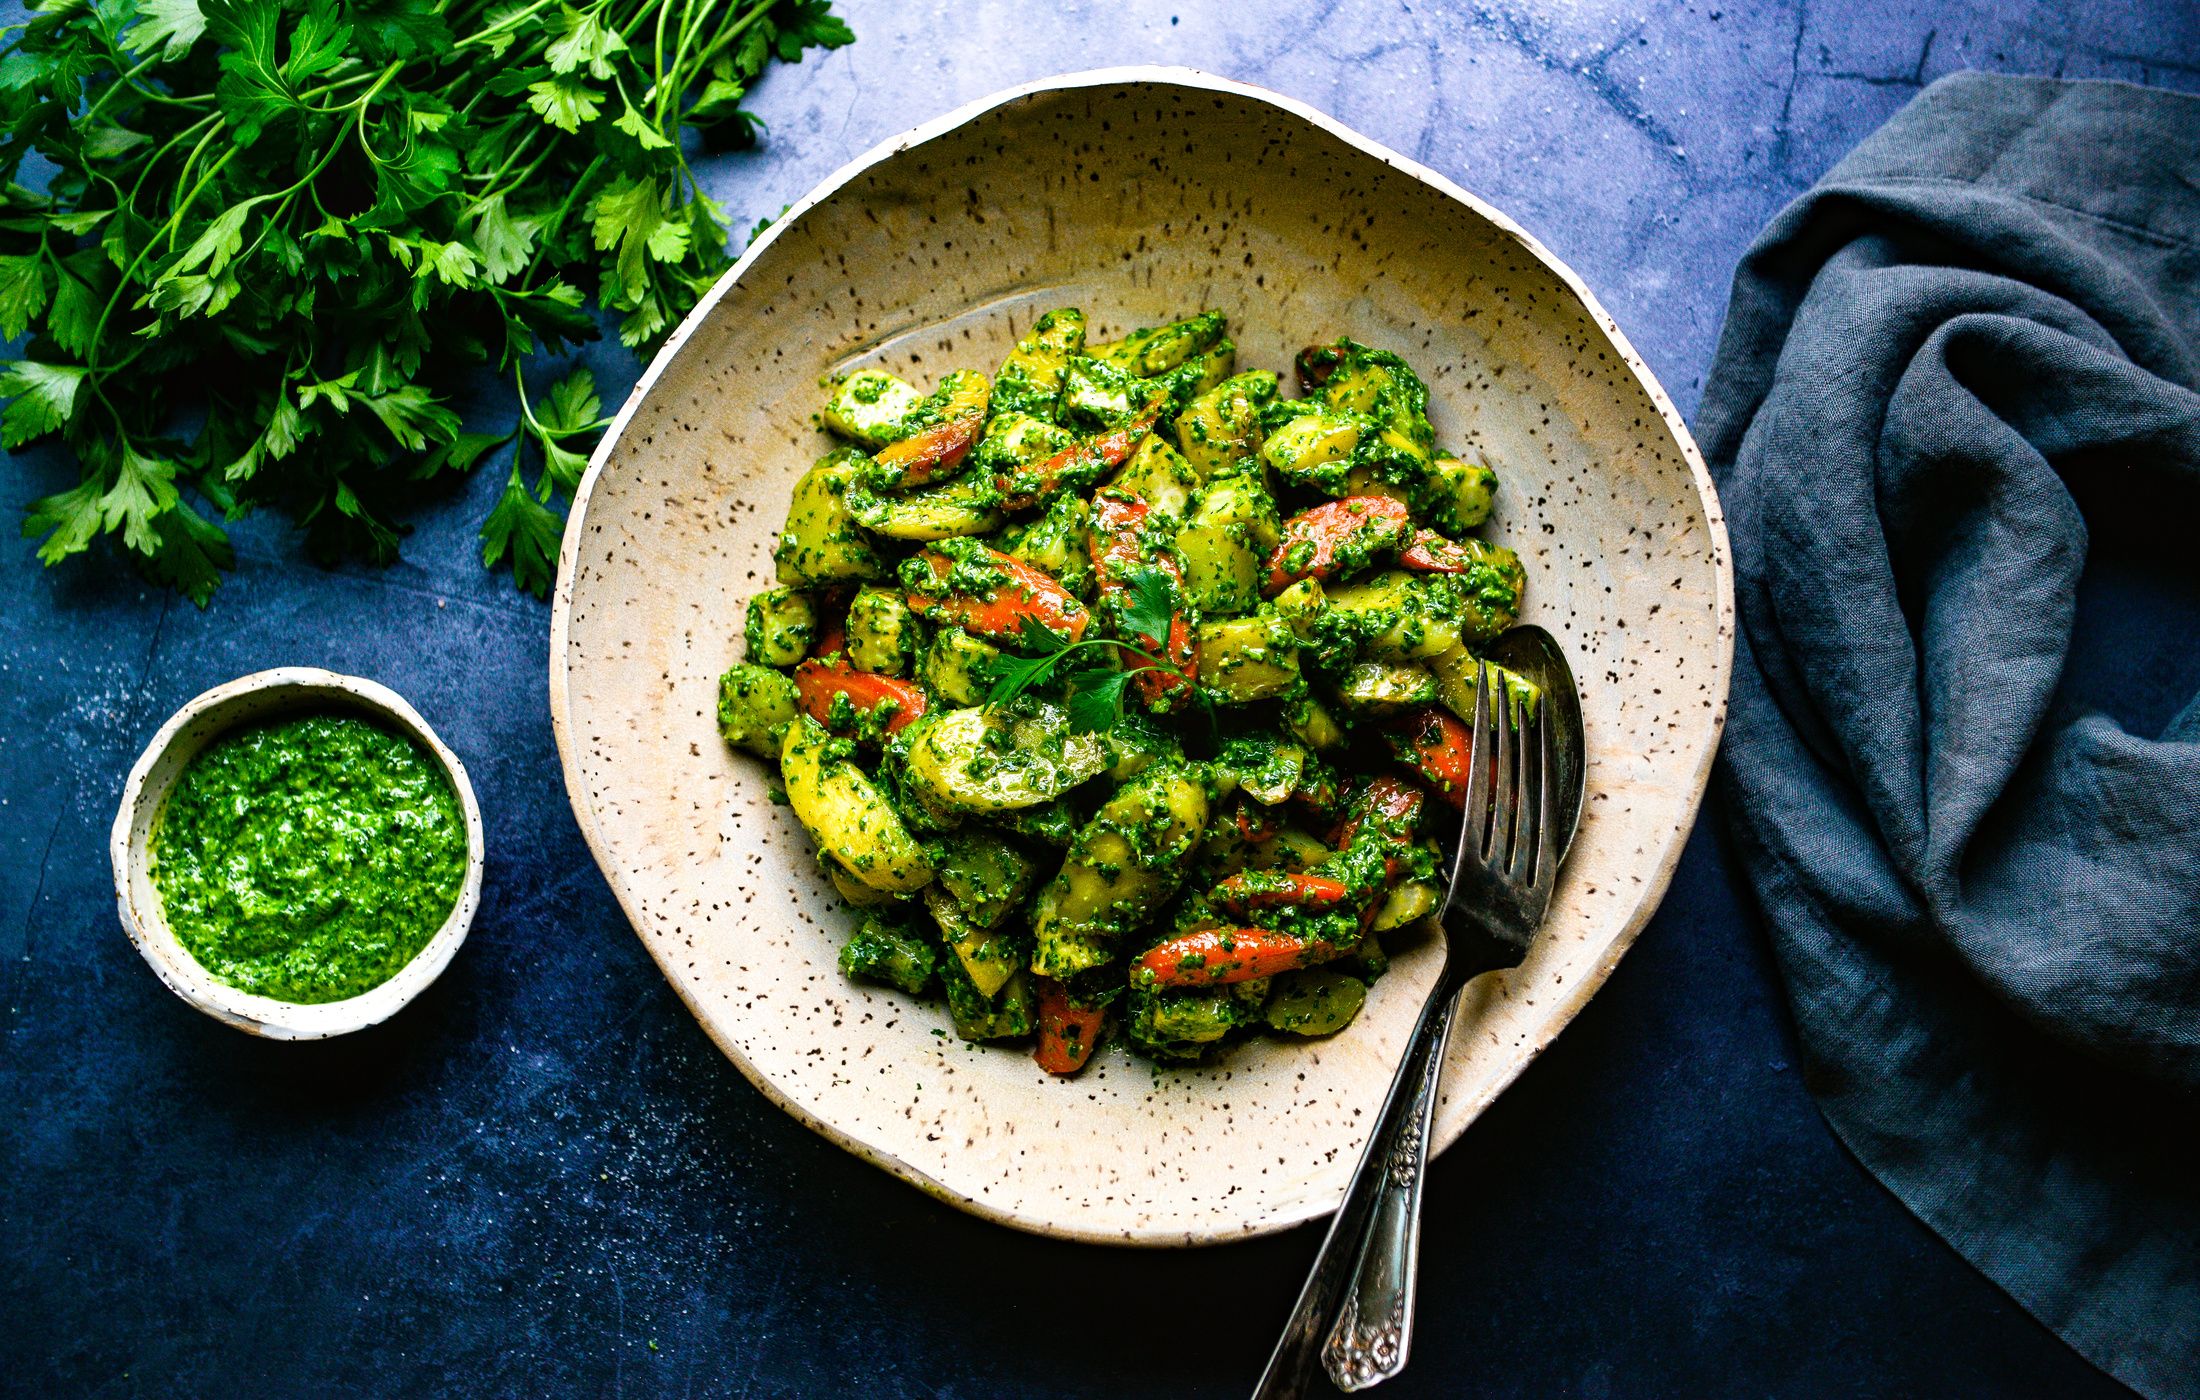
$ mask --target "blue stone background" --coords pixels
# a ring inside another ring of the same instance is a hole
[[[478,567],[474,530],[502,477],[494,469],[427,509],[395,568],[316,569],[276,520],[239,529],[239,569],[203,613],[106,568],[40,569],[26,543],[0,542],[0,1392],[115,1394],[1241,1395],[1249,1389],[1316,1244],[1312,1230],[1216,1250],[1144,1254],[1043,1242],[962,1216],[826,1144],[768,1105],[710,1046],[630,935],[569,816],[546,716],[546,608]],[[988,91],[1055,71],[1136,62],[1186,63],[1286,91],[1462,182],[1521,220],[1594,286],[1685,412],[1697,403],[1735,259],[1767,218],[1932,77],[1966,67],[2200,87],[2200,8],[2187,1],[1740,0],[1465,4],[851,2],[855,47],[772,73],[756,97],[768,142],[709,167],[715,195],[738,216],[768,215],[873,143]],[[1693,837],[1664,907],[1598,999],[1432,1173],[1415,1358],[1394,1396],[2103,1395],[2117,1392],[1920,1226],[1840,1149],[1806,1096],[1766,950],[1709,819]],[[272,1046],[218,1027],[163,990],[117,926],[104,844],[124,773],[159,722],[201,688],[274,664],[316,664],[375,677],[406,693],[470,763],[490,829],[482,915],[450,972],[393,1024],[334,1043]],[[74,477],[52,453],[28,452],[0,471],[0,519]],[[639,370],[613,346],[586,355],[615,403]]]

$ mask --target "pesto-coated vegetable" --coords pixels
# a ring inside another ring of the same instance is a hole
[[[822,458],[797,482],[774,556],[779,582],[799,587],[845,580],[880,578],[887,572],[883,556],[872,538],[859,527],[845,497],[856,484],[865,459],[854,449],[841,449]]]
[[[944,701],[955,706],[975,706],[982,703],[990,684],[990,669],[1003,655],[999,649],[956,627],[943,627],[936,631],[921,663],[919,673],[922,683]]]
[[[786,727],[781,753],[782,775],[791,808],[823,849],[852,875],[871,888],[892,892],[914,891],[932,881],[932,867],[898,815],[852,759],[854,745],[833,738],[813,720],[802,715]]]
[[[922,403],[924,395],[898,377],[881,370],[865,369],[846,375],[835,384],[822,416],[826,427],[866,448],[880,448],[907,435],[904,422]]]
[[[1042,804],[1095,775],[1108,765],[1106,748],[1096,734],[1072,734],[1061,709],[1041,701],[1029,701],[1012,714],[988,708],[950,710],[912,726],[904,760],[912,789],[938,808],[975,813],[990,813]]]
[[[784,726],[793,720],[797,711],[796,685],[783,673],[758,664],[737,664],[721,675],[717,719],[721,735],[729,745],[766,757],[777,757]]]
[[[1036,1024],[1036,999],[1027,973],[1013,973],[997,993],[989,996],[978,989],[958,958],[943,959],[938,969],[957,1036],[976,1042],[1021,1038],[1032,1034]]]
[[[1293,365],[1295,394],[1268,368],[1241,371],[1222,315],[1210,311],[1089,345],[1083,313],[1062,307],[1032,321],[991,378],[969,367],[941,371],[928,387],[865,370],[830,384],[819,421],[846,440],[797,483],[776,560],[779,582],[748,609],[749,660],[721,677],[719,726],[730,747],[779,756],[786,801],[817,842],[834,885],[867,919],[843,956],[849,976],[943,992],[958,1036],[987,1041],[1035,1036],[1045,1073],[1076,1074],[1106,1036],[1161,1061],[1187,1063],[1244,1034],[1332,1035],[1352,1019],[1387,960],[1379,934],[1424,920],[1439,902],[1434,844],[1419,815],[1465,782],[1479,650],[1518,616],[1525,571],[1514,553],[1471,534],[1490,514],[1496,476],[1438,441],[1425,384],[1397,354],[1347,338],[1308,347]],[[1516,703],[1536,698],[1517,677],[1500,677]]]
[[[863,917],[838,956],[841,973],[853,980],[876,982],[913,995],[923,994],[932,983],[939,959],[930,941],[918,935],[902,918],[875,912]]]
[[[1271,613],[1205,623],[1198,629],[1200,683],[1227,702],[1246,702],[1287,694],[1301,687],[1298,646],[1285,624]]]
[[[1036,944],[1032,967],[1046,976],[1067,979],[1107,961],[1120,937],[1173,894],[1208,818],[1204,775],[1187,763],[1154,764],[1122,786],[1078,833],[1058,875],[1040,893],[1032,920]]]
[[[1276,1030],[1307,1037],[1330,1035],[1342,1029],[1357,1017],[1367,995],[1367,984],[1359,978],[1328,968],[1307,968],[1277,976],[1262,1015],[1263,1021]]]
[[[1261,445],[1259,409],[1276,398],[1279,377],[1271,371],[1251,371],[1235,375],[1192,399],[1177,417],[1176,432],[1179,450],[1203,477],[1211,476],[1224,467],[1255,456]]]
[[[1044,312],[1009,355],[994,380],[994,407],[1002,414],[1022,414],[1051,423],[1069,358],[1083,351],[1086,327],[1083,311],[1071,307]]]
[[[1224,615],[1246,611],[1259,604],[1267,560],[1278,544],[1280,523],[1276,505],[1256,471],[1213,475],[1192,503],[1189,515],[1176,540],[1185,562],[1185,585],[1190,598],[1203,612]]]
[[[747,606],[744,634],[749,661],[758,666],[790,667],[804,658],[818,635],[816,614],[807,596],[784,587],[775,587],[752,597]]]
[[[904,675],[915,662],[921,647],[920,626],[899,592],[874,587],[858,591],[849,604],[845,626],[848,664],[859,670],[890,676]]]

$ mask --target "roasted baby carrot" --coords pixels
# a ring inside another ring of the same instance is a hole
[[[1095,1049],[1105,1027],[1106,1009],[1077,1005],[1062,982],[1040,976],[1035,979],[1038,998],[1038,1042],[1033,1058],[1047,1074],[1072,1075],[1083,1067]]]
[[[1072,445],[1036,467],[1001,472],[995,479],[1004,509],[1016,510],[1037,503],[1065,487],[1083,489],[1129,458],[1133,450],[1152,428],[1167,402],[1167,392],[1157,393],[1139,413],[1123,425]]]
[[[1404,502],[1381,496],[1358,496],[1325,503],[1297,514],[1282,526],[1281,541],[1269,559],[1267,591],[1271,596],[1303,578],[1321,579],[1358,569],[1404,537],[1412,518]]]
[[[896,708],[883,725],[884,733],[893,734],[925,713],[928,703],[922,688],[910,682],[814,659],[804,661],[794,669],[794,680],[799,701],[807,714],[830,727],[836,699],[844,695],[857,716],[866,716],[889,705]]]
[[[1023,622],[1028,618],[1073,643],[1081,639],[1091,619],[1086,607],[1049,575],[1001,552],[967,541],[942,542],[959,548],[960,562],[935,548],[916,556],[931,583],[910,589],[907,600],[911,609],[933,621],[951,623],[978,636],[1014,645],[1023,642]],[[912,573],[904,570],[905,583]]]
[[[1219,909],[1242,919],[1253,912],[1289,908],[1318,913],[1340,906],[1351,898],[1351,889],[1343,882],[1329,877],[1300,873],[1270,872],[1249,872],[1228,877],[1215,886],[1208,898]]]
[[[1447,802],[1456,807],[1464,806],[1466,789],[1472,772],[1472,731],[1449,713],[1433,707],[1408,715],[1399,731],[1390,736],[1393,748],[1403,760],[1413,765]]]
[[[1216,986],[1271,976],[1336,956],[1336,946],[1308,940],[1286,933],[1260,928],[1211,928],[1175,936],[1142,954],[1137,963],[1138,969],[1159,986]]]

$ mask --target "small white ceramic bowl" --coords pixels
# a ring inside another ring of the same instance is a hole
[[[316,668],[291,667],[250,674],[204,692],[183,706],[156,734],[129,774],[111,836],[110,851],[121,921],[137,949],[171,991],[201,1012],[247,1033],[280,1040],[322,1039],[379,1024],[404,1007],[440,975],[466,936],[479,901],[484,863],[484,834],[478,804],[463,764],[405,700],[379,683]],[[306,712],[352,712],[381,721],[413,738],[437,759],[459,800],[467,829],[467,869],[459,896],[446,922],[413,959],[387,981],[353,998],[307,1006],[252,994],[217,980],[193,958],[171,931],[150,876],[152,831],[167,793],[191,759],[221,734],[253,721]]]

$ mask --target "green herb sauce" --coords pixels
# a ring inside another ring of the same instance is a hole
[[[243,729],[220,739],[193,758],[171,791],[154,831],[152,875],[170,927],[190,954],[217,979],[248,992],[294,1003],[326,1003],[359,995],[390,979],[428,943],[454,907],[466,873],[468,842],[460,802],[435,759],[410,739],[353,716],[318,715]]]

